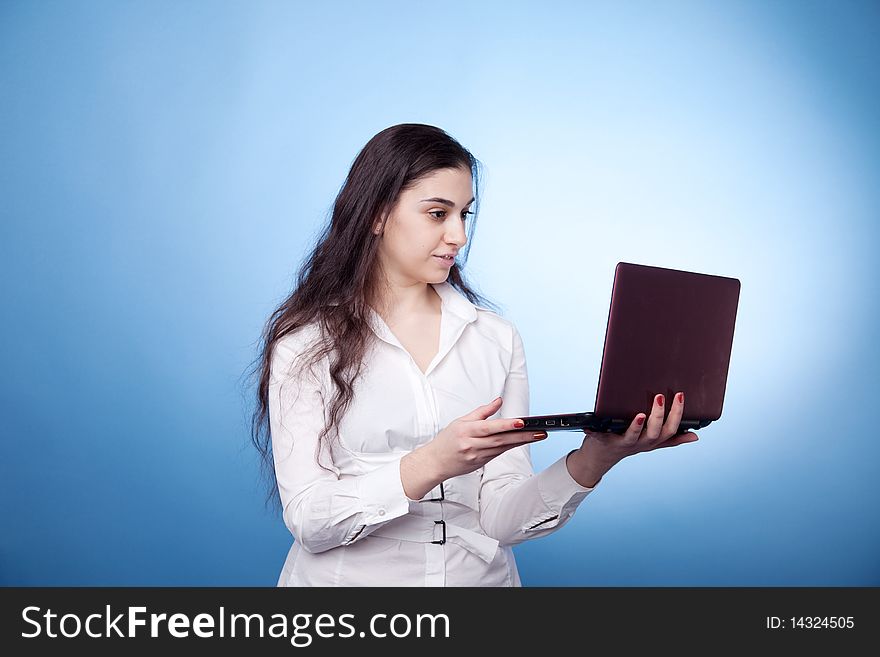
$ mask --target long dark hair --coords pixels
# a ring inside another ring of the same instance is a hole
[[[369,306],[376,296],[380,282],[377,271],[379,236],[373,233],[373,226],[393,209],[401,193],[437,170],[459,168],[470,171],[474,182],[474,214],[467,230],[468,240],[456,264],[452,266],[447,281],[473,303],[485,307],[495,306],[467,284],[461,268],[466,262],[479,210],[479,161],[457,141],[439,128],[423,124],[406,123],[388,127],[372,137],[356,157],[334,203],[329,224],[323,229],[312,252],[300,269],[294,290],[271,314],[262,332],[260,348],[253,371],[259,373],[257,400],[251,423],[251,440],[259,453],[262,472],[268,484],[267,500],[280,510],[268,413],[270,368],[274,347],[278,341],[301,326],[317,321],[322,338],[303,355],[311,365],[330,354],[329,371],[335,388],[326,424],[319,436],[319,444],[334,432],[352,400],[354,382],[361,372],[362,359],[373,336],[368,320]]]

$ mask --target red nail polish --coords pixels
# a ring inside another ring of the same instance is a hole
[[[683,393],[679,393],[679,401],[680,403],[684,403],[684,395]]]
[[[514,423],[515,428],[520,428],[524,427],[524,422],[521,420],[516,420]]]
[[[643,416],[639,416],[636,421],[638,425],[642,425],[643,424],[645,419]]]
[[[664,404],[664,399],[663,395],[659,395],[657,398],[657,401],[658,405],[662,407]]]

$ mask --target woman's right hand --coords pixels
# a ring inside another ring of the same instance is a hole
[[[486,419],[498,411],[502,403],[501,397],[488,404],[478,407],[469,413],[455,420],[437,434],[433,440],[422,447],[427,451],[434,474],[442,481],[451,477],[475,471],[500,454],[515,447],[536,442],[547,437],[547,432],[531,432],[513,431],[523,423],[517,418]]]
[[[521,419],[513,418],[486,419],[498,411],[503,399],[497,399],[455,420],[442,430],[429,442],[402,457],[400,464],[400,474],[405,494],[410,500],[419,500],[437,485],[449,478],[475,471],[500,454],[515,447],[536,442],[547,437],[547,432],[528,432],[514,431]]]

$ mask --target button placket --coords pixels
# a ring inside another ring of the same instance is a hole
[[[433,425],[433,431],[435,436],[440,430],[438,413],[436,405],[436,400],[429,382],[426,376],[422,374],[422,388],[425,399],[431,414]]]
[[[429,433],[434,425],[433,413],[429,399],[429,396],[425,388],[425,381],[423,375],[418,369],[411,357],[407,356],[411,364],[406,371],[406,376],[411,388],[414,401],[416,405],[416,426],[413,427],[417,436],[423,436]]]
[[[432,415],[434,427],[434,436],[439,432],[439,421],[435,398],[427,376],[422,374],[422,386],[425,393],[425,397]],[[433,497],[422,501],[433,502],[438,502],[440,506],[440,520],[435,520],[435,522],[444,522],[443,517],[443,500],[446,500],[444,485],[444,481],[439,484],[440,492],[440,497]],[[441,544],[445,543],[445,537]],[[444,525],[444,535],[445,533],[445,523]]]

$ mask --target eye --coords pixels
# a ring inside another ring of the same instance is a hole
[[[446,210],[435,210],[428,213],[434,217],[434,218],[441,221],[445,218]],[[476,213],[470,211],[466,211],[462,213],[462,221],[465,221],[467,219],[467,215],[472,215]],[[435,216],[439,214],[444,216]]]

